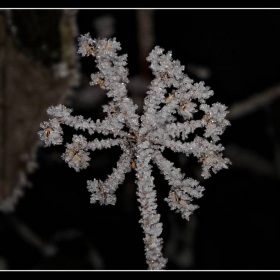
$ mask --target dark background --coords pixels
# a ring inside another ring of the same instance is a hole
[[[151,13],[154,44],[173,51],[173,57],[186,66],[186,73],[196,81],[203,80],[215,93],[210,102],[220,102],[228,106],[230,110],[243,102],[256,103],[248,113],[230,117],[231,125],[226,129],[221,141],[225,148],[225,155],[233,162],[228,170],[223,170],[200,183],[206,188],[203,197],[196,202],[200,207],[192,216],[189,223],[182,219],[180,215],[170,210],[164,200],[168,193],[168,186],[155,167],[154,172],[159,208],[163,224],[164,254],[169,260],[167,269],[187,270],[191,269],[204,270],[258,270],[279,269],[280,233],[280,175],[280,128],[279,117],[280,101],[276,97],[267,102],[266,96],[269,89],[280,86],[280,42],[279,38],[280,10],[183,10],[155,10]],[[125,182],[117,191],[117,204],[113,206],[90,205],[89,201],[90,195],[86,189],[86,181],[95,178],[104,180],[116,164],[120,153],[118,149],[94,152],[90,168],[77,173],[66,165],[60,157],[64,147],[40,148],[37,153],[38,169],[27,176],[34,187],[25,190],[13,213],[0,212],[0,258],[3,269],[64,269],[141,270],[147,268],[145,261],[142,229],[139,223],[139,213],[133,172],[127,175]],[[131,81],[136,77],[145,79],[142,83],[152,78],[140,54],[141,41],[146,39],[139,36],[138,10],[80,10],[77,14],[77,27],[80,34],[90,32],[93,38],[99,35],[94,23],[105,16],[114,20],[114,30],[112,34],[122,45],[122,53],[128,53],[128,65]],[[55,41],[56,32],[55,18],[59,18],[62,11],[41,11],[17,10],[12,12],[13,25],[18,29],[14,37],[18,51],[47,67],[61,59],[61,53],[54,57],[40,51],[40,44],[47,43],[50,49],[59,48],[60,42]],[[80,85],[73,87],[74,94],[66,101],[75,109],[75,113],[94,118],[102,116],[101,104],[106,104],[106,97],[90,106],[78,106],[81,94],[87,86],[90,73],[95,72],[94,61],[90,58],[80,58],[82,78]],[[199,179],[197,166],[183,156],[167,152],[166,156],[170,159],[188,175]],[[130,96],[139,102],[145,97],[145,91],[130,91]],[[66,143],[71,141],[74,130],[65,128]],[[255,102],[254,96],[259,95],[261,101]],[[7,20],[6,11],[2,11],[3,17]]]

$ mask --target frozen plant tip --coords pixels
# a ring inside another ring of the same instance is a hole
[[[161,237],[162,227],[160,216],[157,212],[156,193],[154,188],[152,172],[152,162],[156,164],[171,187],[167,202],[172,209],[180,213],[186,220],[198,206],[192,204],[193,199],[201,197],[204,189],[197,181],[191,178],[186,178],[183,173],[161,154],[165,148],[196,157],[202,166],[202,177],[207,178],[213,173],[227,167],[230,161],[222,156],[223,146],[217,143],[229,122],[225,117],[227,113],[226,106],[219,103],[207,105],[206,100],[213,95],[213,91],[206,87],[203,82],[195,83],[183,72],[184,68],[177,59],[173,61],[171,51],[164,54],[164,50],[158,46],[154,48],[147,58],[154,76],[144,101],[143,114],[140,118],[136,112],[137,107],[127,95],[128,71],[126,67],[127,61],[127,55],[118,55],[117,51],[121,50],[120,43],[113,39],[92,39],[88,33],[78,38],[79,47],[77,52],[83,56],[94,56],[99,71],[91,76],[91,85],[97,85],[104,89],[110,100],[108,105],[102,106],[106,115],[105,119],[95,121],[78,116],[71,116],[72,110],[60,105],[48,108],[47,113],[52,117],[49,121],[42,124],[39,136],[46,146],[62,144],[63,136],[61,124],[70,126],[77,130],[86,131],[90,134],[99,133],[107,136],[107,139],[89,141],[83,136],[74,134],[72,144],[66,144],[66,150],[62,157],[68,165],[78,171],[89,166],[89,151],[119,146],[123,152],[112,174],[104,181],[97,180],[87,181],[87,187],[91,195],[90,203],[98,202],[105,205],[116,203],[115,191],[124,180],[126,173],[135,168],[138,200],[141,217],[140,222],[144,231],[144,239],[146,259],[149,269],[160,270],[165,268],[168,259],[163,257],[162,250],[163,242]],[[203,137],[196,135],[196,129],[204,129]],[[198,111],[202,112],[202,118],[194,119],[195,115]],[[188,137],[194,134],[194,139],[188,142]]]

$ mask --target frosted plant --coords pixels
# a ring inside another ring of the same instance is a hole
[[[163,242],[161,237],[162,227],[160,216],[157,212],[156,193],[154,188],[151,162],[155,163],[171,187],[169,195],[166,199],[171,209],[181,213],[182,217],[188,220],[190,215],[198,206],[192,203],[193,199],[201,197],[204,189],[196,180],[184,176],[181,171],[162,155],[165,147],[175,152],[182,152],[187,156],[194,155],[202,165],[202,176],[206,178],[210,177],[211,172],[215,173],[220,170],[227,167],[230,161],[222,156],[223,146],[217,143],[229,122],[225,118],[227,113],[226,106],[218,103],[207,105],[206,100],[213,95],[213,91],[206,87],[203,82],[195,83],[183,72],[184,68],[179,61],[172,59],[171,51],[164,54],[164,50],[158,46],[153,49],[147,59],[151,63],[150,67],[155,77],[152,81],[144,101],[144,111],[141,119],[136,112],[137,107],[127,95],[128,71],[126,67],[127,55],[118,55],[117,51],[121,50],[120,43],[113,39],[92,39],[88,33],[78,38],[79,45],[78,53],[84,56],[94,56],[99,71],[91,76],[91,86],[98,85],[105,90],[111,101],[102,108],[107,114],[104,120],[97,120],[85,119],[81,116],[71,116],[72,110],[62,105],[48,108],[47,112],[52,118],[47,122],[42,123],[39,136],[46,146],[55,145],[61,145],[63,140],[63,132],[61,124],[70,126],[77,130],[87,131],[89,134],[100,133],[107,136],[108,139],[88,141],[83,135],[74,135],[72,144],[66,144],[66,150],[62,157],[68,165],[78,171],[88,167],[90,159],[89,152],[98,149],[109,148],[117,145],[122,149],[123,153],[111,175],[104,181],[94,179],[87,181],[87,188],[91,194],[90,203],[98,202],[103,205],[116,204],[115,191],[124,180],[126,173],[135,168],[138,200],[141,217],[140,223],[144,231],[144,239],[146,259],[149,269],[156,270],[164,269],[168,259],[163,257],[162,250]],[[196,135],[193,140],[187,142],[189,135],[194,134],[198,128],[204,130],[203,137]],[[194,116],[198,111],[202,112],[202,118],[195,120]]]

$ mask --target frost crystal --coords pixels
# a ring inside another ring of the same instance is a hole
[[[55,145],[61,145],[63,141],[63,137],[62,136],[63,132],[60,126],[60,122],[56,119],[50,119],[48,122],[44,122],[40,124],[40,127],[44,129],[43,130],[38,132],[40,140],[41,140],[44,142],[46,147],[48,146]]]
[[[183,72],[184,68],[178,60],[173,60],[171,51],[164,54],[164,50],[156,46],[149,55],[147,59],[151,64],[151,69],[155,77],[152,81],[144,101],[144,112],[140,119],[136,111],[137,107],[127,95],[128,71],[126,67],[127,61],[127,55],[118,56],[117,51],[121,50],[120,43],[113,39],[92,39],[89,34],[80,35],[78,53],[84,56],[94,56],[99,72],[91,75],[91,85],[99,85],[111,100],[108,105],[103,106],[104,111],[107,115],[104,120],[93,121],[82,116],[71,116],[72,110],[60,105],[48,108],[47,112],[52,118],[40,125],[43,130],[37,133],[46,146],[63,144],[63,133],[60,124],[67,125],[77,130],[87,131],[89,134],[100,133],[108,137],[107,139],[89,141],[83,136],[74,134],[72,143],[66,143],[66,150],[62,157],[68,165],[78,171],[88,167],[90,159],[88,152],[118,145],[124,151],[111,175],[104,182],[95,179],[87,181],[87,188],[91,195],[90,202],[107,205],[116,203],[115,191],[124,180],[126,173],[135,168],[136,173],[137,193],[141,218],[140,222],[144,231],[145,254],[149,269],[157,270],[164,269],[167,261],[162,254],[162,224],[157,210],[156,195],[152,174],[152,162],[156,164],[171,187],[169,196],[165,199],[172,210],[179,212],[187,221],[192,212],[199,207],[193,203],[193,199],[201,198],[204,189],[197,181],[191,178],[186,178],[183,173],[161,154],[166,147],[175,152],[182,152],[187,156],[194,155],[202,165],[202,176],[207,179],[211,174],[228,167],[230,160],[222,157],[223,146],[217,143],[229,122],[225,118],[227,113],[226,106],[219,103],[210,105],[206,104],[207,99],[213,95],[213,91],[206,87],[203,82],[195,83]],[[203,118],[193,119],[198,111],[203,112]],[[204,129],[204,134],[199,137],[196,133],[197,129]],[[192,141],[187,141],[191,134],[196,135]]]
[[[86,140],[87,139],[82,136],[74,135],[73,138],[73,143],[69,144],[67,142],[66,146],[66,150],[62,157],[69,166],[69,167],[73,167],[77,172],[88,167],[89,165],[90,157],[89,159],[89,154],[90,153],[86,152],[88,148],[88,144]]]

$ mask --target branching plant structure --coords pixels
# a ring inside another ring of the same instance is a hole
[[[225,119],[227,112],[227,107],[219,103],[209,105],[205,102],[213,95],[213,91],[202,82],[196,83],[183,72],[184,68],[178,60],[173,60],[171,52],[164,53],[163,49],[157,46],[153,49],[147,58],[154,77],[145,97],[142,117],[137,114],[137,107],[128,96],[126,86],[128,82],[127,55],[117,54],[121,50],[120,43],[114,39],[92,39],[88,33],[78,38],[78,53],[84,57],[93,56],[99,71],[91,75],[91,86],[98,85],[106,92],[110,102],[102,107],[107,116],[102,120],[96,120],[86,119],[82,116],[72,116],[72,110],[62,105],[48,107],[47,112],[51,117],[49,121],[41,123],[42,130],[37,133],[46,146],[63,144],[63,135],[62,124],[72,127],[76,130],[86,131],[91,135],[95,133],[105,135],[107,139],[89,141],[82,135],[74,135],[71,143],[66,143],[66,149],[62,156],[63,160],[72,168],[79,171],[88,167],[90,159],[90,151],[118,146],[122,149],[122,154],[111,175],[104,181],[95,180],[87,180],[87,189],[91,193],[90,202],[94,203],[98,202],[102,205],[115,204],[117,199],[115,193],[119,185],[123,183],[126,173],[134,169],[136,174],[137,193],[141,218],[140,223],[143,229],[146,261],[150,270],[160,270],[165,268],[167,260],[162,253],[163,241],[160,236],[162,232],[162,225],[157,209],[156,194],[152,172],[152,162],[156,165],[170,185],[170,191],[166,201],[172,210],[180,213],[184,219],[188,220],[190,215],[198,206],[193,203],[193,199],[200,198],[203,194],[204,189],[197,180],[187,177],[167,159],[161,153],[166,149],[197,158],[202,167],[202,178],[209,178],[211,174],[228,167],[230,161],[221,154],[224,148],[219,142],[220,138],[229,122]],[[204,131],[200,136],[195,133],[199,129]],[[202,115],[197,119],[193,118]]]

